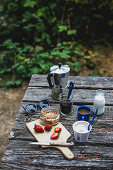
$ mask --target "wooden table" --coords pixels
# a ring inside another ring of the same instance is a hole
[[[17,115],[15,123],[13,128],[10,134],[10,141],[5,153],[2,159],[0,166],[1,169],[28,169],[32,170],[37,169],[71,169],[104,169],[102,168],[109,169],[113,169],[113,77],[90,77],[70,76],[68,79],[74,81],[73,99],[74,101],[74,112],[70,116],[66,117],[61,117],[61,122],[67,129],[72,135],[69,141],[73,141],[75,145],[70,147],[70,150],[74,153],[75,157],[73,160],[67,160],[58,149],[50,148],[43,149],[39,146],[33,146],[29,145],[29,141],[35,141],[34,138],[26,127],[25,123],[28,121],[28,117],[24,114],[23,104],[30,103],[36,103],[41,100],[45,98],[49,99],[52,105],[58,105],[58,101],[52,100],[51,95],[51,90],[48,86],[46,75],[33,75],[30,81],[29,86],[25,94],[18,114]],[[106,102],[105,111],[103,115],[97,117],[93,123],[93,127],[90,134],[88,141],[85,143],[79,143],[75,142],[72,128],[72,124],[76,121],[76,109],[78,105],[88,105],[92,108],[93,101],[97,89],[101,88],[104,90]],[[30,121],[32,121],[39,118],[40,111],[33,115]]]

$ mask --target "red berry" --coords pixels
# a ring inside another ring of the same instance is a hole
[[[39,133],[43,133],[44,131],[44,130],[40,125],[36,125],[34,126],[35,132]]]
[[[50,124],[47,124],[44,129],[47,131],[50,131],[52,127]]]
[[[60,133],[62,129],[63,128],[57,127],[53,130],[56,132]]]
[[[56,132],[52,134],[50,138],[53,139],[57,139],[59,136],[60,135]]]

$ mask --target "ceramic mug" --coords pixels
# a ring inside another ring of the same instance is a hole
[[[79,106],[77,109],[77,114],[78,120],[89,121],[91,110],[91,108],[87,106]]]

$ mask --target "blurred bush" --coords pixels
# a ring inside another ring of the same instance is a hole
[[[97,55],[101,57],[97,52],[96,54],[86,48],[86,45],[95,43],[99,42],[103,43],[105,40],[112,41],[113,27],[113,1],[111,0],[56,0],[52,1],[44,0],[12,0],[1,0],[0,3],[0,86],[17,86],[21,84],[23,80],[28,79],[32,76],[30,75],[37,73],[44,74],[48,73],[51,66],[60,62],[70,65],[74,74],[77,75],[83,65],[85,65],[91,68],[94,68],[94,64],[91,57]]]

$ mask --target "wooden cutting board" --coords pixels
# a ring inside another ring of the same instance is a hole
[[[48,131],[44,131],[44,133],[36,133],[34,130],[34,126],[35,124],[43,126],[42,127],[42,128],[46,127],[44,126],[40,123],[40,119],[37,119],[37,120],[27,123],[26,125],[29,130],[39,143],[40,142],[67,142],[67,141],[71,136],[71,135],[63,125],[59,122],[59,124],[56,124],[58,125],[52,127],[51,131],[47,132]],[[61,151],[66,158],[69,159],[73,159],[74,157],[74,155],[68,147],[58,146],[40,146],[43,148],[49,147],[53,147]],[[62,130],[58,138],[59,139],[50,139],[50,137],[54,132],[55,127],[61,127],[62,129]]]

